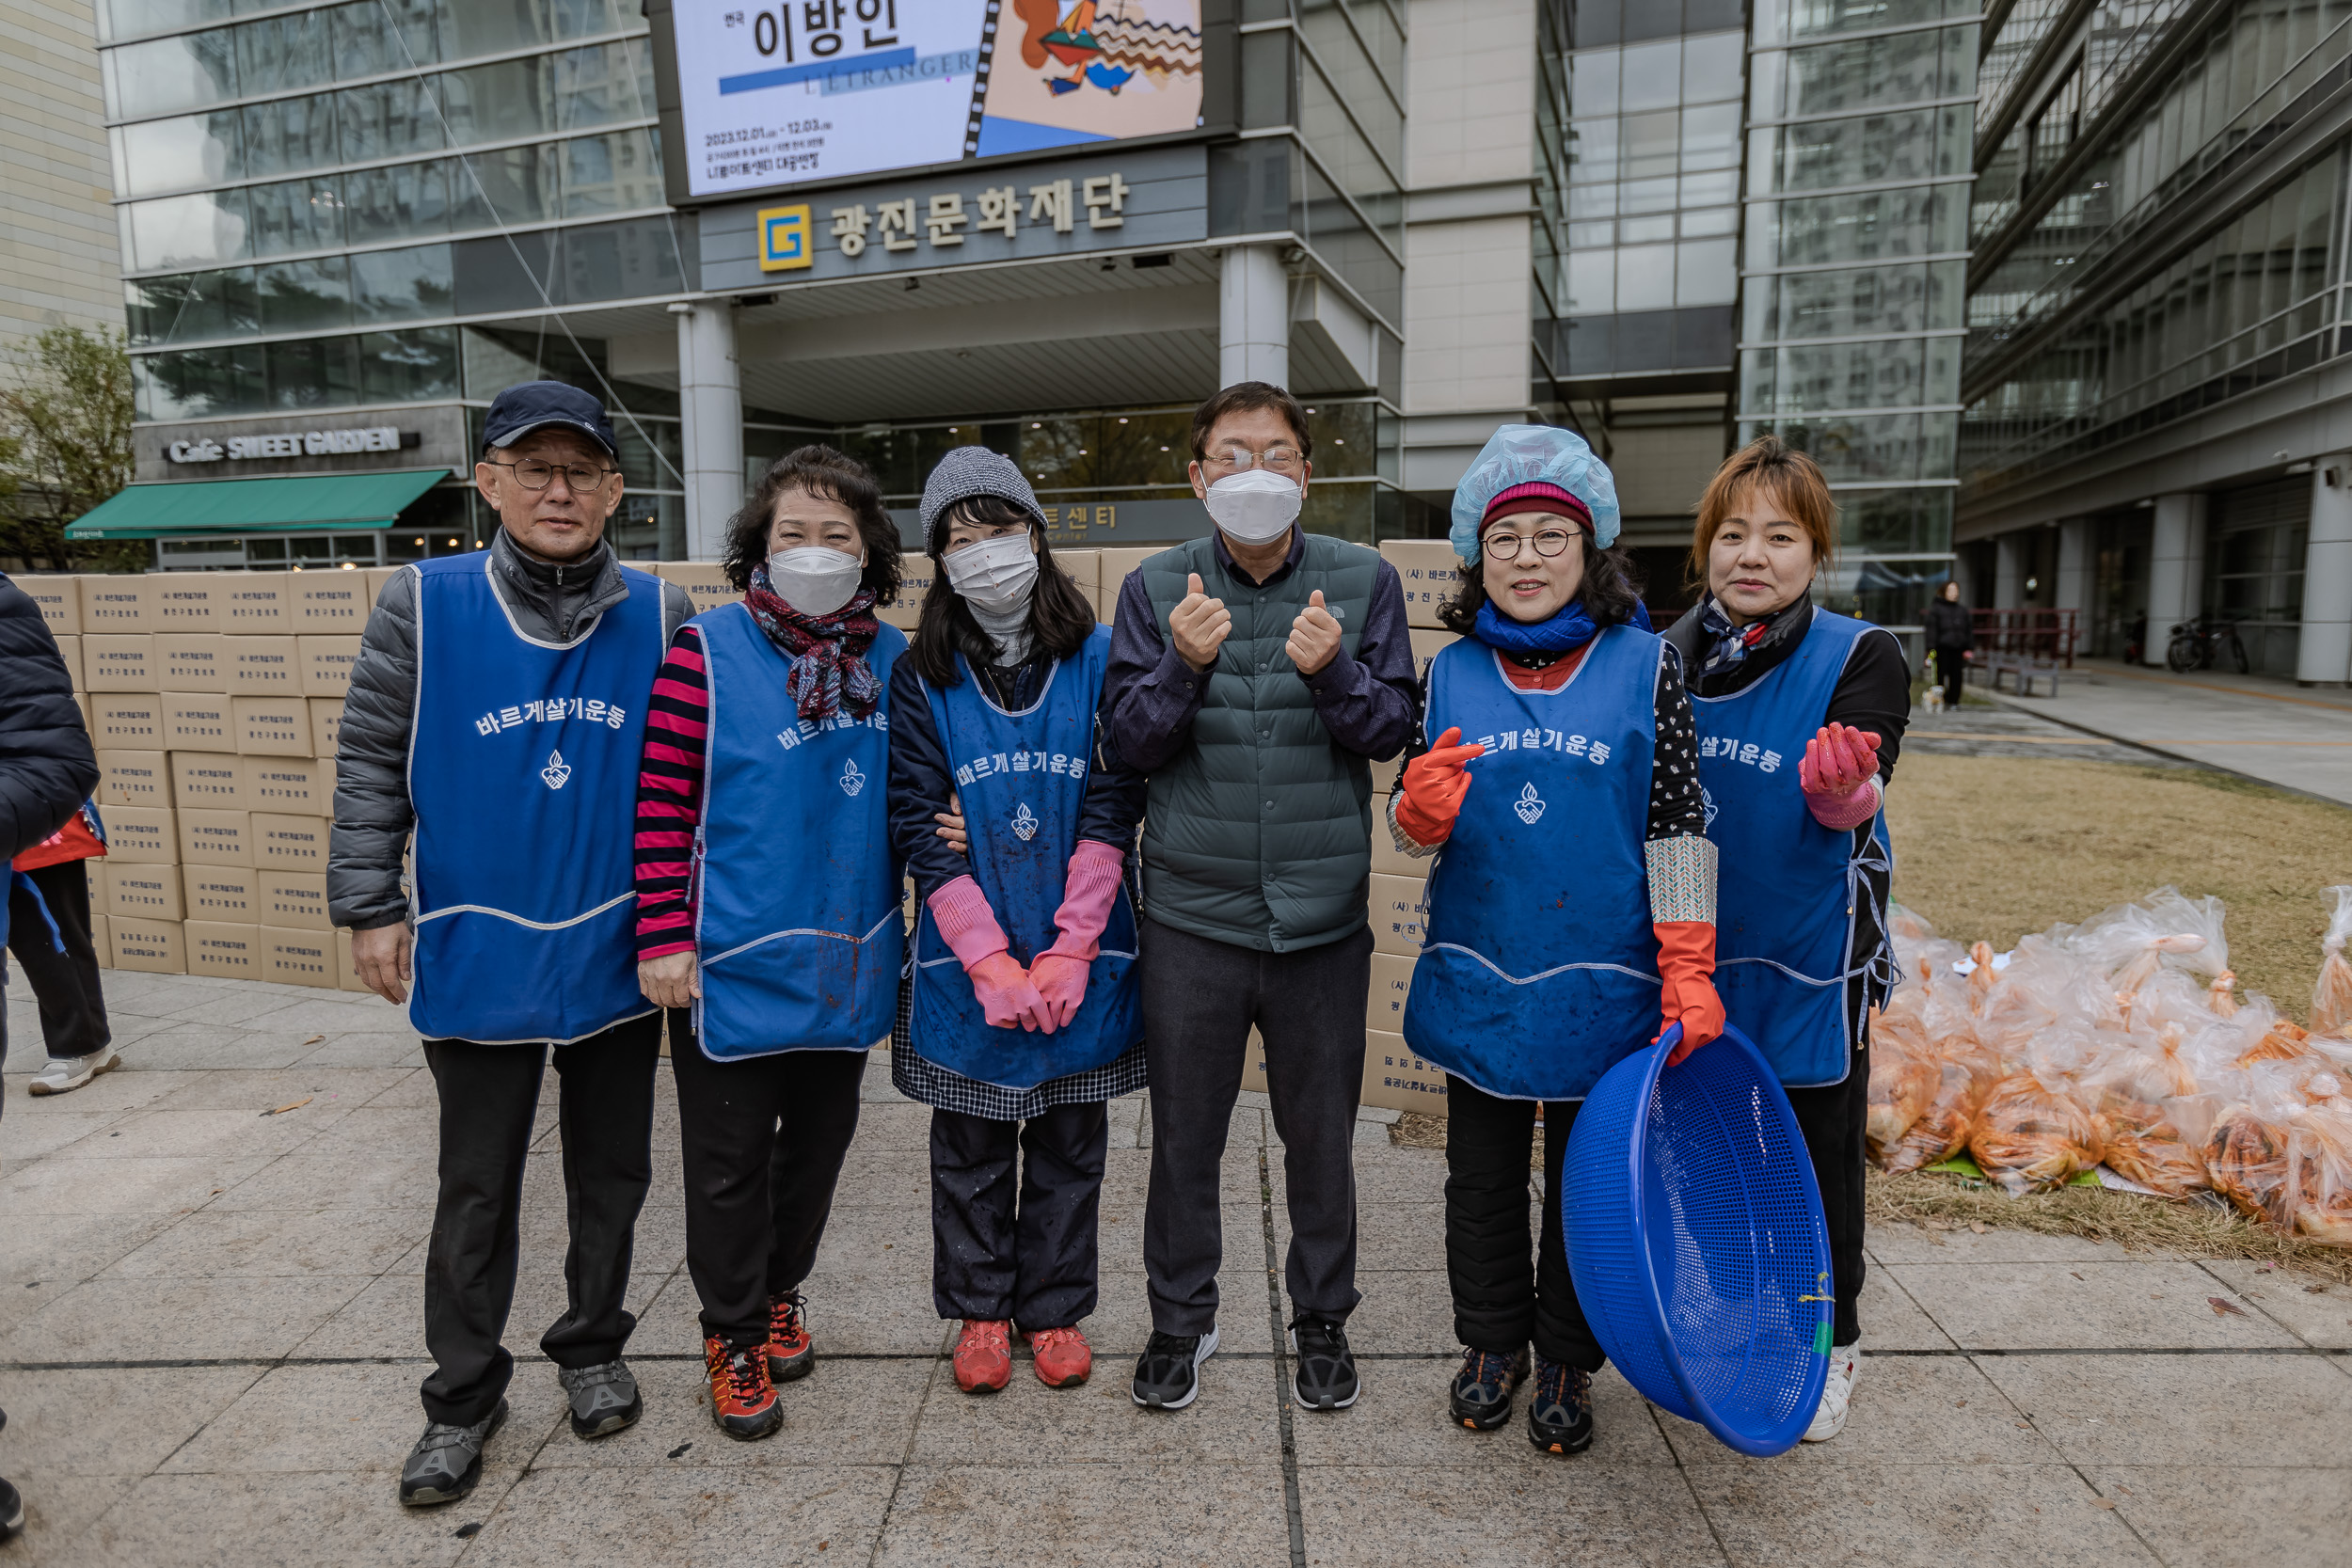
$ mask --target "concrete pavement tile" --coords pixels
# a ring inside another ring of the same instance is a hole
[[[1490,1472],[1499,1482],[1503,1476],[1556,1478],[1564,1460],[1536,1450],[1527,1439],[1525,1384],[1516,1400],[1513,1422],[1492,1432],[1472,1432],[1453,1419],[1447,1403],[1457,1357],[1359,1362],[1363,1389],[1356,1405],[1342,1413],[1296,1412],[1292,1422],[1300,1467],[1412,1469],[1462,1465]],[[1590,1468],[1669,1465],[1675,1460],[1645,1402],[1614,1370],[1606,1369],[1594,1379],[1596,1442],[1573,1463],[1579,1474]]]
[[[1359,1268],[1365,1271],[1441,1269],[1445,1266],[1444,1214],[1442,1202],[1387,1200],[1366,1200],[1359,1192],[1358,1205]],[[1283,1225],[1277,1244],[1288,1244],[1288,1226]]]
[[[862,1146],[879,1149],[921,1150],[928,1157],[931,1107],[912,1102],[862,1104],[853,1148]]]
[[[601,1469],[536,1469],[500,1500],[465,1559],[469,1568],[538,1568],[548,1563],[595,1563],[599,1568],[712,1568],[755,1560],[765,1568],[832,1568],[867,1560],[890,1504],[897,1473],[888,1467],[820,1467],[810,1465],[717,1469],[707,1465],[658,1462],[663,1467],[622,1474]],[[454,1528],[456,1510],[445,1510],[445,1528]],[[729,1441],[712,1429],[709,1441]],[[486,1517],[479,1508],[466,1518]]]
[[[1952,1338],[1906,1293],[1899,1280],[1878,1265],[1866,1265],[1865,1279],[1857,1297],[1856,1309],[1866,1352],[1872,1350],[1947,1350],[1953,1348]]]
[[[1888,1265],[1886,1271],[1961,1346],[1972,1348],[2225,1348],[2294,1343],[2293,1338],[2262,1317],[2218,1313],[2208,1306],[2208,1297],[2227,1293],[2214,1277],[2185,1260],[2141,1259],[2125,1262],[1946,1263]]]
[[[930,1199],[930,1174],[928,1151],[884,1148],[865,1144],[862,1139],[852,1145],[846,1157],[834,1196],[834,1210],[891,1208],[928,1212]]]
[[[1447,1356],[1458,1355],[1462,1344],[1454,1332],[1453,1305],[1448,1276],[1442,1268],[1359,1272],[1356,1282],[1363,1298],[1346,1323],[1351,1347],[1359,1353],[1418,1354]]]
[[[935,1360],[930,1359],[825,1360],[821,1357],[811,1374],[778,1390],[787,1416],[775,1439],[745,1443],[726,1437],[710,1418],[702,1365],[698,1362],[651,1361],[633,1363],[646,1412],[630,1430],[591,1442],[577,1438],[565,1426],[539,1451],[533,1470],[574,1468],[650,1471],[677,1466],[805,1465],[818,1451],[827,1465],[896,1465],[904,1458]],[[676,1461],[665,1459],[669,1451],[691,1444]]]
[[[0,1545],[0,1568],[14,1568],[18,1564],[55,1564],[68,1560],[76,1541],[135,1488],[138,1478],[133,1475],[95,1474],[18,1464],[8,1466],[5,1473],[22,1492],[25,1514],[25,1531]]]
[[[2023,1230],[1990,1227],[1982,1235],[1962,1227],[1941,1232],[1913,1224],[1871,1225],[1866,1228],[1866,1246],[1873,1258],[1884,1263],[1970,1264],[2146,1260],[2155,1254],[2133,1254],[2118,1244],[2068,1235],[2046,1235]]]
[[[154,1102],[154,1110],[246,1109],[256,1114],[311,1096],[314,1104],[349,1110],[369,1103],[386,1088],[406,1074],[397,1070],[357,1069],[315,1069],[299,1067],[273,1069],[219,1069],[190,1073],[167,1095]]]
[[[2299,1468],[2291,1463],[2224,1467],[2167,1463],[2142,1467],[2099,1465],[2086,1470],[2093,1483],[2116,1504],[2115,1513],[2140,1533],[2167,1561],[2210,1568],[2293,1568],[2342,1562],[2345,1552],[2344,1520],[2352,1517],[2352,1468]]]
[[[2266,1464],[2285,1467],[2317,1465],[2344,1467],[2352,1449],[2352,1381],[2322,1374],[2317,1356],[2149,1355],[1981,1357],[1982,1372],[2076,1465],[2230,1465],[2258,1456]]]
[[[898,1216],[887,1211],[835,1211],[813,1274],[803,1285],[821,1354],[827,1344],[841,1352],[869,1354],[928,1354],[939,1347],[946,1327],[938,1317],[931,1294],[931,1249],[927,1216]]]
[[[160,1465],[161,1473],[249,1475],[315,1471],[368,1471],[395,1476],[426,1422],[417,1390],[429,1366],[295,1366],[271,1368]],[[506,1393],[511,1416],[485,1450],[485,1467],[525,1466],[556,1427],[566,1404],[550,1365],[518,1365]]]
[[[438,1509],[408,1510],[397,1503],[394,1475],[379,1470],[260,1475],[151,1475],[56,1560],[64,1568],[419,1568],[456,1562],[469,1544],[453,1533],[462,1523],[483,1520],[518,1478],[513,1469],[487,1467],[476,1493],[465,1501]]]
[[[653,1291],[644,1307],[632,1308],[639,1316],[626,1354],[698,1357],[703,1354],[704,1337],[699,1319],[699,1301],[690,1277],[682,1268],[672,1273]],[[820,1359],[830,1347],[831,1341],[812,1313],[811,1321]]]
[[[310,1357],[425,1357],[423,1275],[388,1274],[367,1281],[289,1354]],[[566,1311],[568,1296],[559,1259],[524,1259],[502,1342],[521,1366],[548,1367],[537,1345],[538,1338]],[[667,1277],[662,1274],[633,1275],[623,1306],[642,1317]],[[642,1331],[631,1340],[631,1348],[646,1350]]]
[[[1135,1405],[1131,1392],[1134,1365],[1132,1356],[1101,1357],[1089,1383],[1073,1388],[1049,1389],[1038,1382],[1026,1352],[1017,1352],[1008,1388],[992,1395],[966,1395],[956,1386],[951,1369],[942,1364],[923,1403],[909,1462],[926,1465],[1177,1465],[1186,1466],[1263,1462],[1279,1453],[1280,1440],[1273,1362],[1214,1356],[1200,1369],[1200,1392],[1194,1404],[1179,1412],[1149,1411]]]
[[[438,1107],[438,1087],[429,1070],[420,1067],[406,1069],[384,1069],[391,1081],[367,1102],[372,1108]]]
[[[1354,1162],[1359,1205],[1402,1203],[1442,1202],[1446,1170],[1444,1151],[1377,1145],[1358,1147]]]
[[[187,1023],[218,1026],[245,1025],[273,1030],[278,1027],[273,1016],[297,1004],[303,992],[300,989],[276,987],[262,983],[249,982],[225,987],[200,999],[167,1009],[167,1015]]]
[[[0,1227],[0,1295],[28,1280],[77,1281],[98,1273],[160,1233],[181,1217],[167,1213],[79,1214],[11,1212]]]
[[[272,1030],[294,1030],[304,1036],[325,1033],[330,1039],[352,1033],[385,1033],[415,1035],[409,1027],[406,1011],[371,994],[351,992],[326,992],[301,988],[262,1016]]]
[[[347,1155],[323,1156],[298,1152],[281,1157],[226,1190],[215,1202],[222,1209],[353,1209],[374,1208],[432,1209],[438,1189],[436,1162],[429,1148],[419,1157],[405,1159]],[[0,1183],[0,1199],[5,1199],[5,1183]]]
[[[135,1158],[217,1157],[234,1154],[267,1159],[283,1155],[310,1143],[353,1108],[321,1102],[314,1097],[311,1104],[284,1116],[262,1116],[253,1109],[152,1109],[135,1113],[87,1136],[62,1154],[69,1159],[96,1161]]]
[[[30,1118],[50,1114],[123,1114],[151,1105],[200,1077],[196,1072],[162,1069],[134,1071],[130,1053],[125,1053],[124,1067],[100,1076],[69,1095],[33,1097],[24,1086],[27,1079],[13,1079],[8,1085],[8,1110],[0,1124],[0,1153],[5,1153],[20,1117]]]
[[[434,1109],[382,1108],[362,1105],[352,1108],[302,1151],[314,1158],[404,1159],[437,1159],[439,1136],[438,1112]]]
[[[641,1212],[633,1234],[632,1272],[667,1271],[682,1263],[685,1257],[685,1209],[675,1201],[675,1191],[665,1191],[658,1181],[651,1197]],[[560,1199],[554,1202],[526,1203],[520,1217],[519,1243],[525,1254],[552,1255],[559,1262],[569,1245],[568,1215]],[[420,1257],[415,1266],[421,1271],[423,1262]]]
[[[141,1069],[269,1069],[288,1068],[310,1053],[302,1035],[232,1023],[183,1022],[142,1038],[125,1056],[126,1066],[135,1060]]]
[[[138,1476],[153,1470],[256,1383],[262,1371],[253,1367],[192,1367],[135,1370],[72,1370],[10,1375],[7,1404],[9,1420],[0,1434],[0,1474],[13,1478],[43,1468],[72,1474]]]
[[[170,1213],[193,1211],[269,1165],[267,1154],[223,1153],[206,1156],[92,1160],[54,1155],[0,1176],[0,1213]]]
[[[1717,1465],[1685,1471],[1734,1563],[1868,1562],[1875,1568],[1948,1568],[1957,1563],[2033,1563],[2039,1568],[2103,1568],[2156,1562],[2112,1513],[2101,1509],[2084,1481],[2062,1465],[1856,1465],[1839,1466],[1786,1465],[1777,1468]]]
[[[14,1281],[0,1286],[0,1338],[4,1338],[7,1333],[45,1307],[49,1302],[80,1281],[70,1278],[49,1278]]]
[[[939,1563],[1009,1563],[1099,1568],[1280,1563],[1287,1560],[1288,1536],[1281,1475],[1274,1456],[1253,1465],[1198,1465],[1185,1470],[1182,1488],[1170,1488],[1168,1471],[1156,1465],[1029,1465],[1018,1468],[907,1465],[872,1561],[894,1568],[935,1568]]]
[[[1307,1561],[1321,1568],[1392,1568],[1401,1563],[1529,1564],[1667,1565],[1677,1568],[1724,1561],[1688,1489],[1670,1466],[1588,1467],[1553,1457],[1549,1475],[1514,1467],[1467,1484],[1463,1469],[1318,1467],[1298,1473]],[[1520,1435],[1497,1433],[1496,1438],[1533,1451]]]
[[[2059,1451],[2041,1435],[2026,1426],[2001,1388],[1968,1360],[1961,1357],[1865,1356],[1859,1368],[1848,1426],[1836,1440],[1803,1445],[1771,1460],[1751,1459],[1724,1445],[1701,1425],[1665,1415],[1660,1422],[1680,1463],[1691,1466],[1839,1465],[1860,1464],[2057,1464]]]
[[[44,1361],[164,1357],[276,1357],[292,1352],[370,1283],[363,1275],[312,1275],[296,1278],[246,1279],[94,1279],[79,1284],[0,1338],[0,1360]]]
[[[2321,1348],[2352,1350],[2352,1287],[2325,1281],[2316,1276],[2291,1270],[2264,1271],[2260,1265],[2247,1259],[2200,1259],[2200,1266],[2224,1282],[2223,1295],[2236,1295],[2305,1342]]]
[[[307,1213],[272,1210],[215,1211],[192,1213],[103,1271],[106,1277],[155,1279],[293,1277],[314,1275],[381,1275],[417,1247],[430,1230],[430,1216],[412,1211],[319,1211]]]
[[[88,1135],[115,1126],[134,1113],[119,1111],[86,1111],[62,1109],[43,1115],[9,1115],[0,1124],[0,1171],[18,1169],[40,1158],[67,1148]],[[67,1107],[72,1104],[72,1095],[58,1098]]]
[[[420,1037],[411,1033],[372,1032],[342,1032],[330,1035],[327,1041],[319,1045],[299,1059],[303,1067],[354,1067],[382,1069],[414,1069],[425,1065]]]
[[[180,1009],[217,999],[223,992],[224,983],[199,976],[153,974],[122,970],[108,970],[102,974],[102,987],[110,1010],[118,1007],[138,1014],[159,1017],[170,1016]]]

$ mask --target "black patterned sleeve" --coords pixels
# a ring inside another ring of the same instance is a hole
[[[1655,746],[1647,820],[1647,840],[1654,841],[1681,835],[1703,836],[1707,826],[1697,770],[1697,739],[1692,708],[1683,684],[1678,658],[1669,650],[1661,660],[1656,688]]]

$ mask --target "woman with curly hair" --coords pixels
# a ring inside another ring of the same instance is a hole
[[[730,526],[723,566],[743,599],[697,616],[675,633],[649,702],[636,832],[639,981],[647,998],[671,1011],[672,1061],[682,1123],[689,1268],[700,1299],[712,1417],[726,1434],[745,1441],[771,1435],[783,1422],[774,1386],[811,1371],[814,1353],[799,1286],[811,1270],[856,1120],[867,1050],[891,1034],[904,950],[898,861],[892,850],[885,803],[889,674],[907,640],[874,612],[899,589],[900,545],[871,472],[830,447],[807,446],[772,464]]]

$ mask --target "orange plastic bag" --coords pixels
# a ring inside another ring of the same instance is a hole
[[[2344,956],[2347,942],[2352,940],[2352,885],[2339,885],[2323,890],[2335,901],[2323,942],[2323,961],[2314,988],[2311,1017],[2311,1032],[2320,1035],[2352,1037],[2352,963]]]
[[[2295,1233],[2331,1245],[2352,1246],[2352,1117],[2331,1109],[2306,1106],[2290,1113],[2286,1188],[2280,1205]]]
[[[2153,1047],[2130,1043],[2113,1053],[2097,1076],[2097,1113],[2105,1136],[2104,1163],[2117,1174],[2169,1196],[2182,1196],[2211,1185],[2201,1157],[2180,1127],[2174,1106],[2199,1091],[2196,1076],[2182,1054],[2184,1031],[2179,1024],[2167,1024]]]
[[[1926,1110],[1934,1094],[1940,1075],[1934,1063],[1919,1053],[1899,1029],[1889,1029],[1874,1011],[1871,1033],[1870,1071],[1867,1096],[1866,1140],[1869,1155],[1883,1167],[1886,1154]]]
[[[1980,1077],[1966,1061],[1947,1056],[1936,1059],[1937,1082],[1928,1103],[1900,1136],[1880,1155],[1881,1168],[1895,1174],[1916,1170],[1947,1159],[1966,1149],[1983,1088]]]
[[[2288,1182],[2290,1131],[2283,1117],[2274,1117],[2245,1100],[2219,1112],[2201,1151],[2213,1187],[2250,1219],[2278,1227],[2285,1228],[2284,1193]]]
[[[2045,1076],[2031,1071],[2014,1074],[1994,1085],[1975,1119],[1968,1148],[1984,1173],[2013,1196],[2055,1185],[2101,1163],[2106,1144],[2098,1117],[2068,1090],[2065,1079],[2055,1071]]]

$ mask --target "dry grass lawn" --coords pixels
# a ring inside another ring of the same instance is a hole
[[[1926,917],[1940,934],[1966,944],[1983,939],[1999,950],[2058,921],[2073,923],[2170,883],[2191,897],[2217,895],[2227,906],[2226,935],[2242,992],[2265,992],[2289,1018],[2306,1022],[2326,917],[2320,889],[2352,880],[2352,811],[2217,774],[2083,761],[1911,753],[1901,758],[1886,804],[1896,854],[1894,897]]]

